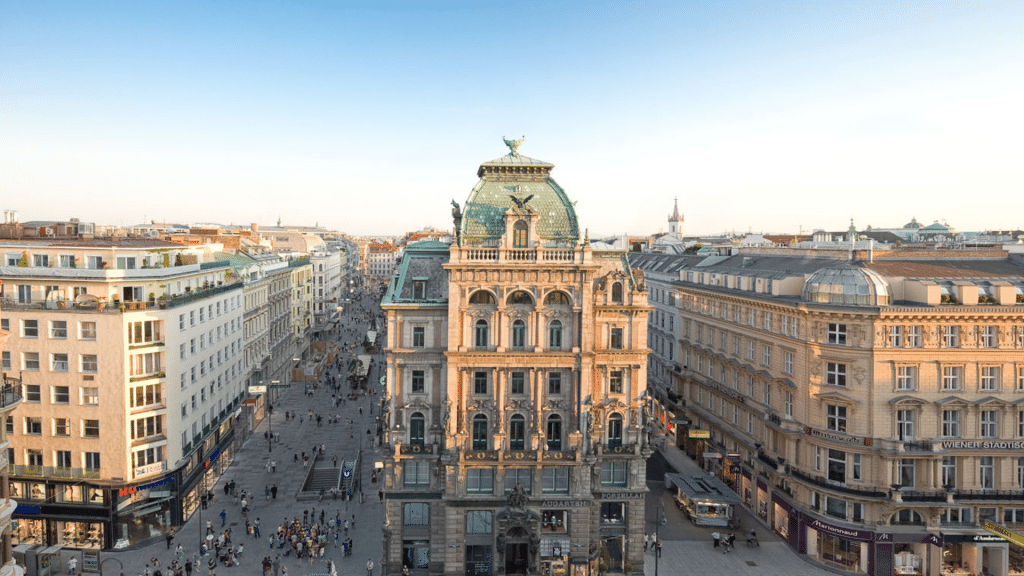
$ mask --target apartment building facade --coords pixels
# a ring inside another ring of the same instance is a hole
[[[96,239],[78,242],[24,241],[2,243],[5,265],[0,268],[4,314],[0,328],[13,332],[3,353],[3,372],[20,376],[25,397],[23,414],[7,418],[6,427],[10,442],[6,455],[12,467],[10,491],[28,503],[31,513],[15,514],[14,542],[21,544],[58,544],[72,548],[107,548],[131,545],[160,535],[182,521],[201,484],[200,469],[214,475],[230,461],[234,437],[231,417],[244,397],[241,284],[226,282],[229,269],[225,262],[197,263],[200,256],[194,249],[156,240],[129,239],[113,241]]]
[[[21,576],[24,572],[16,562],[12,549],[12,538],[13,514],[18,505],[16,500],[12,498],[10,491],[9,476],[9,462],[7,458],[9,440],[7,436],[6,426],[0,430],[0,498],[0,557],[0,576]],[[21,383],[19,378],[4,374],[0,380],[0,414],[6,422],[8,417],[13,418],[12,414],[22,401],[21,390]],[[4,350],[5,343],[11,335],[9,331],[0,330],[0,351]],[[4,312],[0,307],[0,318]]]
[[[657,401],[666,409],[661,422],[674,430],[683,449],[733,486],[754,513],[799,552],[832,569],[863,574],[939,574],[953,570],[1004,575],[1024,569],[1024,551],[992,531],[1024,527],[1024,265],[1001,251],[851,253],[852,261],[823,258],[815,252],[780,249],[746,249],[731,257],[695,257],[643,254],[636,260],[666,317],[652,316],[652,371],[674,383]],[[669,317],[679,332],[674,345],[663,324]]]
[[[387,574],[397,574],[405,567],[420,574],[593,573],[603,570],[643,570],[645,462],[650,453],[641,408],[646,386],[647,303],[643,279],[634,274],[624,252],[593,252],[580,234],[573,205],[550,175],[553,165],[519,155],[513,142],[510,154],[480,165],[478,182],[463,209],[454,211],[457,243],[421,242],[408,247],[393,275],[382,304],[387,313],[388,454],[385,464],[386,525],[384,546]]]

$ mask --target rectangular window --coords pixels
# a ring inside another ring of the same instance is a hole
[[[826,384],[845,387],[847,380],[847,368],[846,364],[833,362],[826,362]]]
[[[57,468],[63,468],[65,469],[72,468],[71,451],[65,450],[56,450],[54,453],[54,466]]]
[[[412,373],[411,392],[416,393],[425,393],[425,371],[421,370],[413,370]]]
[[[910,442],[914,441],[915,415],[913,410],[906,409],[896,410],[896,416],[897,436],[899,440],[906,442]]]
[[[958,464],[956,456],[943,456],[942,461],[942,483],[943,487],[949,490],[955,489],[957,485],[957,474]]]
[[[512,372],[510,378],[511,382],[510,389],[510,394],[525,394],[525,372]]]
[[[60,321],[52,321],[50,324],[50,339],[67,339],[67,322],[62,320]]]
[[[609,393],[623,393],[623,372],[619,370],[614,370],[609,373]]]
[[[992,325],[988,326],[984,326],[980,334],[980,347],[993,348],[997,347],[997,326]]]
[[[565,495],[569,493],[569,470],[567,467],[547,466],[543,468],[543,479],[542,492],[545,494],[560,494]]]
[[[943,410],[942,417],[942,436],[952,438],[960,437],[960,410]]]
[[[844,520],[847,519],[847,502],[844,500],[830,496],[825,497],[826,514],[830,516]]]
[[[947,348],[958,348],[960,340],[959,326],[953,325],[947,325],[942,327],[942,338],[943,346]]]
[[[70,420],[67,418],[54,418],[53,423],[53,430],[54,436],[65,437],[70,436]]]
[[[888,342],[889,346],[898,348],[903,347],[903,326],[888,326]]]
[[[430,463],[426,461],[406,460],[403,472],[403,482],[405,487],[429,487],[430,483]]]
[[[814,466],[816,471],[821,471],[823,466],[822,459],[822,448],[818,446],[813,447],[815,451],[814,460]]]
[[[51,401],[55,404],[70,404],[70,388],[67,386],[54,386],[52,390],[53,397]]]
[[[82,405],[98,405],[99,401],[99,396],[98,387],[83,387],[81,390],[81,401]]]
[[[771,347],[767,345],[764,345],[763,348],[762,361],[763,365],[767,366],[771,366]]]
[[[87,419],[83,421],[83,437],[93,438],[99,437],[99,420]]]
[[[467,493],[474,494],[493,494],[494,490],[494,468],[471,468],[467,470]]]
[[[916,461],[913,459],[899,459],[899,482],[900,486],[913,489],[916,485]]]
[[[27,371],[38,371],[40,368],[39,353],[35,352],[23,352],[23,369]]]
[[[943,374],[942,387],[943,391],[956,391],[960,390],[961,384],[962,366],[943,366]]]
[[[42,435],[41,418],[39,417],[25,417],[25,428],[24,433],[28,435]]]
[[[922,346],[922,334],[923,330],[921,325],[916,325],[908,327],[906,342],[907,347],[914,348],[918,348]]]
[[[424,280],[413,280],[413,298],[417,300],[422,300],[426,298],[426,286],[427,282]]]
[[[916,389],[916,366],[897,366],[897,390],[904,391],[911,391]]]
[[[1017,391],[1024,391],[1024,366],[1018,366],[1017,368],[1016,387]]]
[[[518,483],[522,487],[526,494],[532,494],[532,469],[526,468],[506,468],[504,478],[504,490],[505,494],[510,494]]]
[[[862,480],[862,454],[852,454],[852,461],[851,480],[858,481]]]
[[[3,351],[0,354],[0,358],[2,358],[2,361],[0,361],[0,369],[7,371],[12,370],[12,364],[11,355],[10,351]]]
[[[787,390],[785,393],[785,418],[793,418],[793,394]]]
[[[980,410],[981,424],[981,437],[986,438],[994,438],[998,436],[998,422],[997,411],[993,410]]]
[[[754,342],[752,341],[748,341],[746,359],[752,361],[754,358]]]
[[[55,372],[67,372],[69,369],[68,354],[64,353],[56,353],[51,355],[51,370]]]
[[[487,377],[487,372],[482,371],[478,371],[474,373],[474,394],[488,394]]]
[[[997,391],[1000,377],[1000,371],[998,366],[981,366],[980,383],[980,391]]]
[[[493,512],[488,510],[470,510],[466,512],[466,534],[491,534],[493,531]]]
[[[846,432],[847,428],[847,409],[845,406],[831,405],[827,405],[826,426],[828,430],[840,432]]]
[[[627,485],[627,480],[628,462],[622,461],[607,461],[602,463],[601,468],[601,485],[605,487],[610,487],[625,488]]]
[[[787,374],[793,374],[793,361],[794,355],[790,352],[784,352],[784,372]]]
[[[128,327],[128,341],[130,345],[136,345],[154,343],[159,343],[161,340],[161,321],[149,320],[151,321],[143,321],[131,322]]]
[[[990,456],[981,456],[979,459],[979,481],[980,487],[984,490],[992,490],[994,487],[994,457]]]
[[[769,381],[765,381],[763,387],[763,401],[766,406],[771,406],[771,385]]]
[[[842,345],[847,345],[847,329],[845,324],[833,323],[828,323],[827,341],[829,344]]]
[[[49,254],[32,254],[33,258],[32,262],[34,267],[49,267]]]
[[[22,320],[22,337],[27,338],[38,338],[38,320]]]
[[[623,349],[623,328],[611,328],[610,345],[610,349]]]
[[[425,327],[413,327],[413,347],[416,347],[420,348],[425,347]]]
[[[25,386],[25,398],[26,402],[30,402],[35,403],[41,402],[41,385],[36,385],[29,384]]]
[[[152,353],[140,354],[131,355],[130,360],[131,376],[136,376],[156,374],[162,371],[161,362],[161,354],[157,352]]]
[[[562,374],[558,372],[549,372],[548,375],[548,395],[557,395],[561,394],[561,378]]]

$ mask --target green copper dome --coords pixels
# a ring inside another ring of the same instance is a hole
[[[467,245],[495,245],[505,230],[504,212],[522,200],[524,206],[539,214],[537,232],[545,246],[564,246],[575,245],[579,238],[578,221],[573,206],[563,190],[549,175],[555,165],[518,154],[517,150],[523,140],[505,140],[511,151],[506,155],[482,164],[476,174],[481,178],[470,194],[463,211],[460,229],[462,242]]]

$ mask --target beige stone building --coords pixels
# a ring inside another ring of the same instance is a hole
[[[12,497],[10,493],[9,476],[9,463],[7,457],[8,440],[6,428],[0,429],[0,492],[2,496],[0,503],[0,576],[21,576],[24,572],[16,562],[12,550],[12,539],[11,535],[13,514],[18,504]],[[15,410],[22,401],[20,379],[4,374],[0,380],[0,414],[6,420]],[[6,342],[11,335],[9,331],[0,330],[0,351],[2,351]],[[0,317],[4,311],[0,307]]]
[[[13,541],[17,544],[95,549],[129,545],[159,536],[176,525],[196,506],[201,486],[211,486],[220,468],[230,462],[235,437],[232,418],[244,398],[241,283],[231,283],[226,262],[205,261],[209,246],[191,248],[155,239],[28,240],[0,242],[3,315],[0,328],[13,333],[2,353],[2,372],[21,378],[24,399],[16,416],[7,416],[5,429],[10,442],[5,455],[11,467],[9,492],[26,503],[25,514],[14,513]]]
[[[987,522],[1024,530],[1024,265],[1003,251],[851,251],[844,260],[824,258],[813,250],[742,249],[734,256],[691,257],[645,254],[635,259],[647,281],[657,310],[651,317],[652,387],[657,418],[690,454],[733,486],[755,514],[800,553],[835,570],[866,574],[916,573],[934,575],[955,569],[1001,575],[1024,572],[1024,551],[985,529]]]
[[[510,154],[480,165],[479,180],[464,207],[454,209],[457,243],[421,242],[408,246],[383,299],[387,317],[387,426],[385,559],[387,574],[398,574],[403,565],[420,574],[597,574],[599,569],[643,571],[644,498],[647,492],[645,462],[649,452],[641,407],[646,388],[647,296],[642,279],[633,272],[625,252],[595,252],[582,240],[572,203],[550,175],[554,165],[519,155],[512,141]]]

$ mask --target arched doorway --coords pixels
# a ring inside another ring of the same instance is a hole
[[[506,534],[504,554],[505,558],[505,575],[520,574],[527,574],[530,564],[529,547],[530,541],[528,531],[521,527],[511,527]]]

